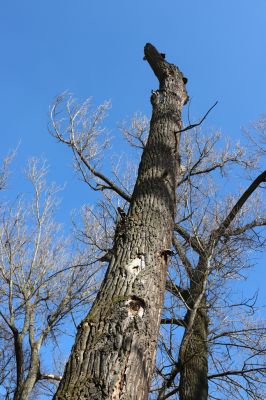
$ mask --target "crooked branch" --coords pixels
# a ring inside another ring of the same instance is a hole
[[[254,368],[238,370],[230,370],[208,376],[208,379],[216,379],[232,375],[239,375],[244,376],[245,374],[255,372],[259,372],[266,373],[266,369],[265,367],[262,367],[258,368]]]
[[[129,203],[131,201],[131,197],[128,195],[112,181],[104,175],[98,171],[94,169],[86,159],[81,151],[79,151],[75,146],[74,149],[83,163],[94,176],[100,179],[108,185],[103,188],[108,189],[109,189],[113,190],[125,200]]]
[[[207,117],[208,115],[212,110],[218,103],[218,101],[216,101],[209,109],[201,119],[198,123],[188,125],[188,126],[180,130],[176,131],[175,132],[175,133],[179,133],[184,132],[191,129],[195,128],[201,125]]]
[[[259,186],[261,183],[266,182],[266,170],[260,174],[251,184],[248,188],[239,199],[233,207],[227,216],[220,225],[219,228],[214,231],[211,235],[211,239],[213,239],[217,240],[224,234],[226,230],[234,219],[242,207],[252,194]]]

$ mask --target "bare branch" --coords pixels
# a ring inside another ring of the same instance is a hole
[[[63,377],[59,375],[49,374],[41,374],[39,375],[38,376],[38,380],[51,380],[60,382],[62,378]]]
[[[103,131],[99,125],[105,116],[107,110],[110,106],[110,103],[106,103],[100,106],[93,112],[89,113],[90,107],[91,99],[87,99],[81,105],[76,105],[71,97],[64,93],[56,98],[50,112],[51,120],[50,134],[59,141],[67,145],[72,149],[75,160],[75,164],[77,169],[81,174],[85,182],[94,190],[104,190],[106,189],[113,190],[129,203],[131,197],[120,188],[110,179],[95,167],[103,150],[107,147],[108,143],[107,138],[101,143],[98,139]],[[105,184],[96,181],[100,186],[93,187],[89,182],[90,180],[88,174],[100,180]],[[68,116],[59,118],[64,111]]]
[[[239,211],[255,190],[259,187],[262,182],[266,182],[266,171],[264,171],[255,179],[233,207],[227,216],[220,225],[218,229],[215,230],[212,234],[212,239],[216,240],[221,237],[234,219]]]
[[[205,250],[204,249],[202,242],[199,239],[192,236],[182,227],[178,224],[175,224],[174,230],[184,238],[187,243],[189,243],[193,249],[194,250],[199,253],[203,253],[201,252]]]
[[[183,264],[189,277],[192,277],[193,273],[193,267],[186,255],[184,249],[184,248],[180,242],[177,238],[173,236],[173,244],[177,252],[177,253]]]
[[[207,117],[208,115],[212,110],[218,103],[218,101],[216,101],[209,109],[201,119],[198,123],[188,125],[188,126],[180,130],[175,132],[175,133],[179,133],[184,132],[191,129],[195,128],[201,125]]]
[[[181,319],[171,318],[162,318],[161,320],[161,324],[175,325],[184,327],[186,326],[185,322]]]
[[[86,159],[81,151],[76,148],[74,148],[74,150],[78,155],[80,159],[83,163],[88,169],[95,177],[99,178],[109,186],[103,185],[99,185],[97,189],[94,190],[99,190],[100,186],[100,190],[108,189],[112,189],[113,190],[125,200],[129,203],[131,201],[131,197],[125,193],[122,189],[116,186],[114,182],[113,182],[108,178],[104,175],[91,166],[91,165]]]
[[[232,375],[239,375],[243,376],[251,372],[259,372],[266,373],[266,369],[265,367],[262,367],[258,368],[254,368],[238,370],[231,370],[225,371],[221,373],[213,374],[208,376],[209,381],[210,380]]]
[[[140,114],[134,114],[131,120],[130,125],[128,128],[125,123],[121,124],[120,125],[120,129],[123,135],[130,145],[134,148],[141,149],[143,150],[146,144],[148,133],[149,126],[149,122],[148,118],[144,115]]]

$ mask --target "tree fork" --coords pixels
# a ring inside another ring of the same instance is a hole
[[[168,259],[172,241],[176,203],[176,188],[179,165],[179,136],[176,132],[182,129],[181,115],[182,107],[188,98],[185,87],[185,78],[176,66],[167,62],[161,54],[149,43],[144,48],[145,57],[160,82],[159,90],[152,92],[151,101],[153,109],[149,137],[142,156],[128,214],[121,222],[116,232],[112,257],[99,293],[90,311],[78,328],[76,339],[61,382],[53,400],[142,400],[147,399],[153,371],[162,309]]]

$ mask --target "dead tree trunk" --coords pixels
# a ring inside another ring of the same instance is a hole
[[[113,253],[105,278],[95,302],[89,313],[79,326],[76,341],[65,369],[64,375],[54,400],[101,400],[105,399],[116,400],[140,400],[147,399],[154,365],[157,340],[159,330],[169,251],[171,247],[176,204],[176,187],[178,168],[179,131],[181,130],[181,109],[187,98],[183,75],[175,65],[167,63],[164,58],[151,44],[147,44],[144,49],[146,58],[160,83],[160,88],[152,93],[151,100],[153,111],[148,142],[144,150],[139,168],[138,175],[127,216],[121,220],[116,230]]]

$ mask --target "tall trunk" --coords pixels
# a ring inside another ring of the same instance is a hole
[[[39,346],[35,345],[31,347],[31,353],[30,364],[29,368],[27,372],[27,376],[25,378],[24,363],[24,358],[23,345],[21,337],[18,332],[14,327],[13,329],[15,344],[15,348],[17,372],[17,377],[16,388],[14,394],[14,400],[28,400],[33,388],[36,383],[38,375],[39,367]]]
[[[206,290],[205,286],[207,270],[207,262],[203,262],[201,258],[190,286],[190,298],[187,303],[189,308],[184,319],[187,325],[182,341],[179,352],[180,377],[179,392],[180,400],[208,400],[208,351],[207,347],[208,327],[208,317],[206,303]]]
[[[21,392],[23,387],[24,369],[24,360],[23,345],[21,337],[18,331],[14,326],[12,329],[14,341],[15,354],[16,360],[16,387],[14,395],[14,400],[20,400],[21,396]]]
[[[116,400],[142,400],[147,399],[154,365],[157,339],[159,330],[167,266],[167,259],[171,243],[176,203],[175,195],[178,166],[179,131],[181,127],[181,108],[187,98],[182,74],[177,67],[166,62],[163,57],[151,44],[147,44],[144,49],[146,58],[160,82],[160,89],[152,93],[151,100],[153,111],[149,138],[141,159],[138,176],[127,216],[121,220],[116,230],[113,256],[101,288],[91,311],[79,326],[76,341],[65,369],[64,375],[54,400],[101,400],[105,399]]]
[[[27,376],[24,381],[22,386],[20,395],[19,400],[28,400],[36,383],[38,375],[39,367],[39,350],[37,345],[34,345],[31,350],[31,359],[29,368]]]

